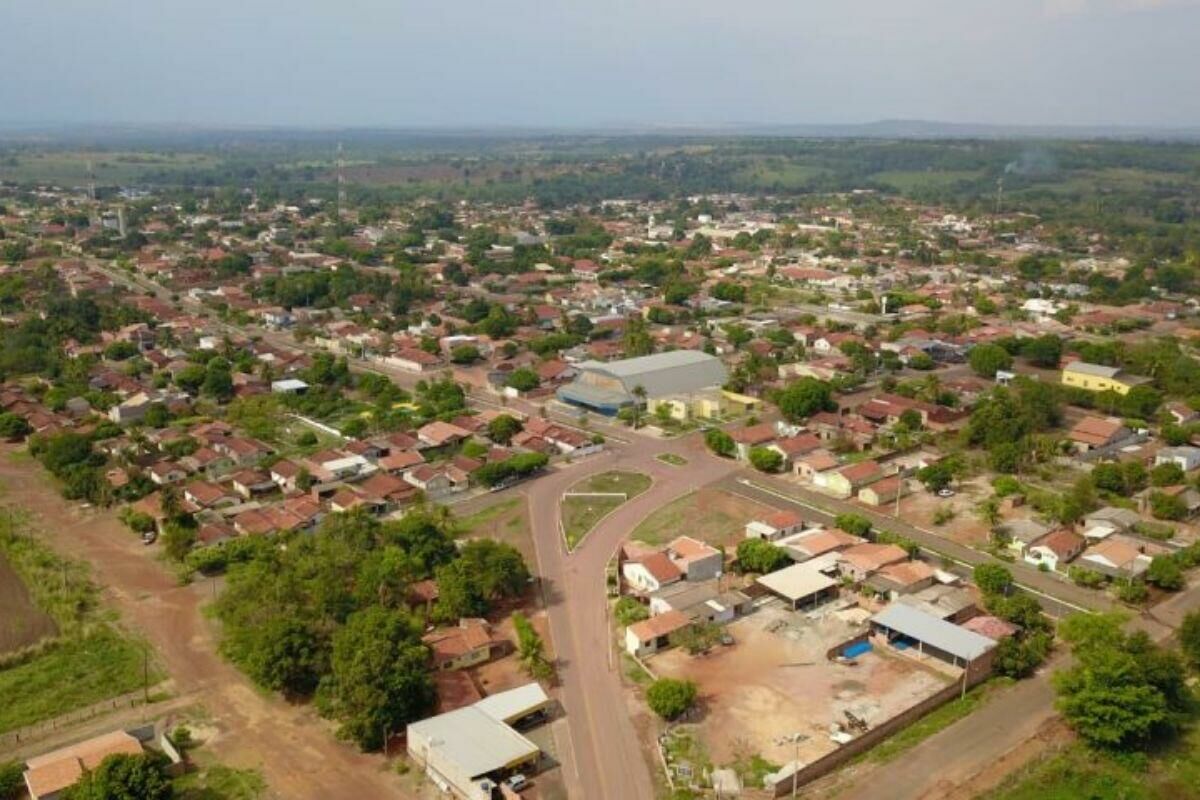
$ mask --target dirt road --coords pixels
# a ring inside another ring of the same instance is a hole
[[[607,612],[605,567],[620,543],[645,516],[673,499],[729,473],[737,465],[708,456],[699,436],[668,442],[632,436],[629,445],[536,480],[527,490],[539,571],[545,581],[552,639],[559,659],[563,703],[571,739],[564,755],[564,774],[572,798],[648,800],[654,797],[653,783],[623,696],[619,675],[621,661],[613,649]],[[582,477],[611,469],[638,471],[653,477],[652,488],[615,510],[592,530],[574,552],[567,554],[559,528],[559,504],[562,492]],[[685,467],[672,466],[655,459],[655,454],[674,452],[689,460]]]
[[[0,484],[4,501],[34,513],[34,531],[62,553],[89,562],[107,600],[120,614],[123,622],[153,646],[180,694],[192,696],[205,706],[220,733],[211,746],[217,758],[233,766],[261,768],[275,798],[395,798],[403,796],[397,777],[388,770],[382,757],[362,754],[337,742],[328,723],[309,708],[292,705],[255,688],[237,669],[219,657],[214,631],[200,610],[212,591],[207,581],[183,587],[109,512],[83,512],[61,498],[42,469],[25,460],[14,461],[8,448],[0,448]]]

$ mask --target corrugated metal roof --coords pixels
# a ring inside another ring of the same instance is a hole
[[[674,394],[694,392],[707,388],[718,387],[726,382],[728,375],[724,365],[718,358],[699,351],[687,350],[678,350],[646,356],[609,362],[586,361],[576,365],[580,372],[597,372],[618,380],[631,396],[634,388],[640,385],[646,392],[646,397],[657,397]]]
[[[992,640],[902,603],[894,603],[870,619],[872,623],[879,625],[962,659],[972,661],[986,653],[996,645]]]

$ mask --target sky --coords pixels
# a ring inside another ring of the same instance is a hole
[[[132,0],[0,0],[0,124],[117,123],[323,127],[637,127],[856,123],[895,119],[997,124],[1190,127],[1200,125],[1200,69],[1195,56],[1200,0],[666,0]]]

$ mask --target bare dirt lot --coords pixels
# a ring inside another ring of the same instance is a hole
[[[796,758],[795,746],[784,739],[798,733],[810,737],[800,743],[799,759],[810,763],[838,746],[829,738],[831,724],[845,721],[846,710],[870,724],[882,722],[942,689],[952,678],[885,651],[875,650],[858,657],[858,666],[842,666],[826,659],[827,651],[860,631],[865,612],[859,609],[843,612],[819,609],[816,620],[773,604],[727,626],[737,644],[712,650],[708,656],[694,657],[676,648],[653,657],[648,665],[660,675],[690,679],[698,684],[701,706],[700,737],[713,764],[727,764],[750,751],[778,765]],[[780,621],[785,625],[778,631],[767,630]]]
[[[744,537],[744,525],[757,516],[774,510],[750,500],[717,489],[703,488],[685,495],[653,512],[634,530],[631,538],[651,544],[664,544],[678,536],[685,534],[713,545],[734,548]]]
[[[978,516],[976,509],[981,501],[991,495],[991,488],[982,481],[978,483],[964,483],[955,487],[956,494],[949,498],[941,498],[927,491],[922,487],[902,499],[900,505],[900,515],[903,520],[963,545],[978,547],[986,547],[990,534],[989,526]],[[939,510],[944,514],[952,512],[953,516],[939,524],[934,523]],[[876,510],[890,514],[894,509],[890,505]]]
[[[26,586],[5,559],[0,554],[0,655],[26,647],[57,633],[57,627],[52,618],[35,605]]]

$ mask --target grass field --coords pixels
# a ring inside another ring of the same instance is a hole
[[[101,622],[93,633],[74,637],[62,642],[24,663],[0,671],[0,697],[5,699],[0,705],[0,733],[45,720],[143,687],[144,654],[142,648]],[[162,677],[151,662],[149,672],[149,685],[157,683]]]
[[[0,655],[32,645],[46,637],[53,637],[57,632],[57,627],[50,615],[37,606],[24,583],[0,553]]]
[[[735,547],[744,535],[744,527],[755,515],[767,511],[765,507],[750,500],[715,489],[702,489],[679,498],[658,509],[639,524],[632,534],[633,539],[653,545],[661,545],[683,534],[699,539],[715,546]]]
[[[595,475],[572,486],[568,493],[598,493],[592,496],[563,497],[561,510],[564,533],[569,548],[574,548],[600,520],[625,502],[648,489],[652,480],[644,474],[619,471],[610,471]]]
[[[236,769],[223,765],[216,764],[184,774],[173,781],[176,800],[258,800],[266,795],[267,787],[261,775],[257,771]]]
[[[115,625],[110,613],[100,607],[97,587],[91,581],[86,564],[61,557],[36,538],[14,535],[9,529],[10,519],[0,520],[0,553],[29,591],[34,604],[52,620],[60,633],[57,639],[42,643],[0,671],[0,732],[29,725],[141,688],[147,679],[151,686],[163,678],[153,659],[148,659],[142,645],[126,637]],[[17,519],[22,531],[28,528],[27,520]]]
[[[686,458],[672,453],[664,453],[656,456],[657,460],[675,466],[685,466],[688,462]]]
[[[1073,744],[1014,773],[992,792],[983,796],[982,800],[1110,800],[1197,800],[1200,796],[1200,732],[1193,719],[1191,727],[1172,744],[1143,758],[1139,756],[1119,757],[1092,750],[1080,743]]]
[[[457,520],[457,527],[464,538],[487,538],[508,543],[516,548],[525,556],[528,563],[532,563],[535,557],[530,534],[527,506],[523,498],[510,498],[494,504],[473,514],[461,517]]]
[[[899,191],[905,192],[919,189],[936,188],[953,185],[962,181],[975,180],[982,176],[978,172],[961,170],[957,171],[950,170],[940,171],[912,170],[914,171],[891,171],[876,173],[870,177],[873,181],[891,186]]]
[[[208,168],[218,164],[219,160],[212,156],[199,153],[99,152],[73,151],[52,151],[36,153],[19,153],[0,159],[0,180],[17,181],[32,181],[81,185],[89,181],[89,165],[97,183],[102,184],[133,182],[145,176],[183,170]]]

